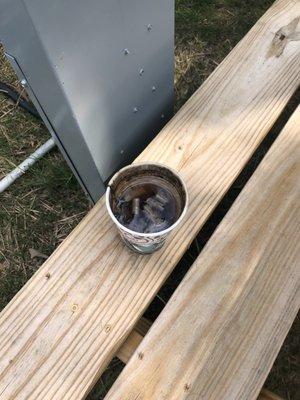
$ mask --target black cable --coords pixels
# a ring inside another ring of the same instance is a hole
[[[18,91],[17,91],[9,85],[5,83],[0,81],[0,93],[4,94],[7,97],[14,101],[15,105],[16,104],[25,110],[38,119],[42,119],[32,103],[24,99]]]

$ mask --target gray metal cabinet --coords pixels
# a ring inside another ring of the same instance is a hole
[[[67,161],[83,187],[95,202],[103,192],[106,180],[119,168],[133,159],[151,140],[173,114],[173,74],[174,4],[172,0],[0,0],[0,39],[13,66],[19,77],[24,83],[28,92]]]

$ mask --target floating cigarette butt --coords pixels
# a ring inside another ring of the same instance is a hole
[[[134,198],[132,202],[132,212],[134,215],[138,215],[140,210],[140,199],[138,198]]]
[[[161,194],[162,193],[157,193],[155,197],[156,197],[157,200],[164,205],[168,202],[168,199]]]
[[[161,224],[165,221],[161,218],[160,218],[158,214],[147,204],[144,206],[144,210],[149,218],[150,218],[153,223],[157,225]]]
[[[150,207],[160,209],[158,210],[163,211],[164,209],[164,207],[161,202],[157,200],[154,198],[148,198],[146,202]]]

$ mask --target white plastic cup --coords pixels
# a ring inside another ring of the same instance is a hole
[[[125,167],[116,173],[109,182],[106,192],[106,206],[109,214],[112,220],[115,224],[125,244],[132,250],[141,254],[150,254],[161,248],[164,244],[166,239],[170,234],[181,222],[186,214],[188,203],[188,198],[186,186],[179,174],[174,170],[162,164],[156,163],[137,163]],[[168,184],[172,184],[172,189],[178,192],[176,194],[179,199],[180,214],[174,223],[167,228],[161,231],[150,233],[143,233],[132,230],[121,224],[115,215],[112,209],[113,194],[120,186],[129,185],[136,180],[140,175],[144,179],[151,181],[151,177],[155,176],[160,178],[160,180],[166,180]]]

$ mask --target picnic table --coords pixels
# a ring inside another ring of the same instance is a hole
[[[142,317],[145,310],[214,210],[283,111],[300,83],[300,44],[295,33],[299,31],[300,0],[278,0],[265,14],[136,160],[159,162],[177,170],[186,182],[189,194],[189,208],[185,220],[160,251],[147,257],[131,253],[121,241],[106,211],[104,199],[100,200],[5,308],[0,315],[0,400],[41,399],[81,399],[85,398],[115,354],[128,363],[106,397],[107,400],[194,399],[213,400],[256,399],[299,308],[300,256],[299,225],[300,111],[298,107],[185,277],[162,312],[152,325]],[[267,392],[262,392],[261,399],[271,398]]]

